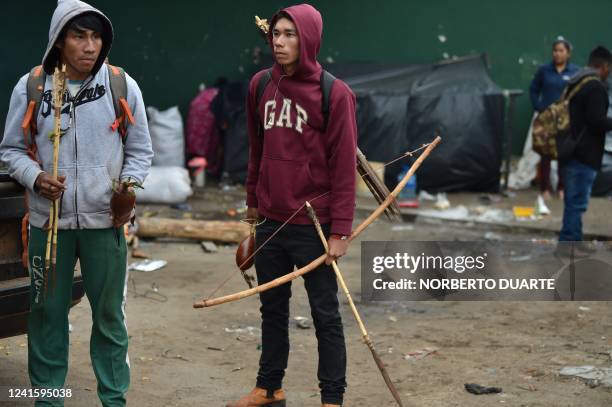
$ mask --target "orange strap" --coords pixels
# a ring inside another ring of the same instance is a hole
[[[114,122],[111,125],[111,129],[114,131],[116,131],[118,128],[120,124],[120,118],[116,118]]]
[[[36,106],[36,102],[33,100],[29,102],[26,112],[24,115],[21,126],[22,129],[24,134],[24,137],[27,137],[27,133],[32,130],[32,126],[34,125],[33,121],[33,117]],[[27,145],[27,141],[26,139],[26,143]]]
[[[24,216],[22,220],[21,230],[22,248],[23,248],[22,255],[22,263],[25,268],[28,268],[29,263],[28,248],[28,231],[29,215],[28,211]]]
[[[34,161],[35,161],[40,164],[41,164],[41,162],[38,156],[38,152],[36,143],[34,141],[27,149],[26,151],[28,156]]]
[[[36,100],[30,100],[22,121],[21,125],[23,132],[27,155],[33,160],[40,163],[37,152],[37,147],[35,137],[38,134],[36,118],[36,111],[37,104]],[[29,261],[28,251],[29,239],[28,227],[29,225],[29,211],[28,194],[26,190],[24,197],[26,212],[21,222],[21,230],[22,256],[21,260],[24,267],[28,269]],[[32,74],[34,77],[38,77],[43,73],[42,66],[38,66],[34,70]],[[39,84],[36,89],[42,93],[43,85]],[[30,140],[28,142],[28,132],[30,136]]]
[[[118,130],[120,135],[124,140],[127,133],[127,128],[129,124],[134,124],[136,122],[125,96],[125,88],[122,93],[119,93],[119,98],[118,102],[113,94],[113,102],[115,106],[116,114],[118,115],[111,125],[113,132]],[[110,74],[113,76],[122,77],[122,70],[115,66],[108,64],[110,70]],[[113,82],[111,77],[111,91],[113,91]],[[125,82],[123,86],[127,86]],[[121,114],[118,113],[120,109]]]
[[[28,248],[29,241],[28,236],[29,213],[28,210],[29,206],[28,201],[28,194],[26,190],[24,197],[26,212],[22,220],[21,229],[22,251],[22,263],[25,268],[28,268],[29,263]]]
[[[111,123],[111,128],[114,132],[118,130],[121,137],[124,138],[127,132],[127,129],[125,123],[125,114],[122,114],[120,117],[116,118],[112,124]]]
[[[136,122],[129,105],[124,97],[119,100],[119,104],[123,113],[111,124],[111,130],[115,131],[119,130],[120,135],[124,138],[127,132],[127,127],[128,123],[134,125]]]
[[[119,101],[120,105],[125,116],[129,122],[129,123],[133,125],[135,124],[135,120],[132,113],[130,108],[125,98],[121,98]]]
[[[36,121],[34,117],[34,113],[36,110],[36,102],[33,100],[29,102],[29,103],[21,125],[23,132],[27,155],[33,160],[40,163],[37,153],[37,147],[35,139],[37,132],[37,128]],[[28,140],[28,132],[30,136],[30,140]]]
[[[33,160],[40,163],[37,153],[37,147],[35,137],[38,134],[35,114],[37,104],[35,100],[30,100],[22,121],[21,127],[23,132],[27,155]],[[28,194],[26,190],[24,197],[26,212],[21,222],[21,233],[22,253],[21,260],[24,267],[28,269],[29,263],[29,257],[28,253],[29,237],[28,229],[29,225],[29,214],[28,210],[29,206],[28,199]],[[33,77],[39,77],[42,73],[42,66],[38,66],[33,73]],[[38,85],[37,90],[42,92],[43,89],[42,85]],[[30,140],[28,142],[28,132],[30,136]]]

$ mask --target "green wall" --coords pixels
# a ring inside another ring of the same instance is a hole
[[[563,34],[575,44],[574,62],[583,64],[591,48],[597,44],[612,46],[612,0],[581,1],[549,0],[390,1],[330,0],[311,2],[322,12],[324,20],[324,37],[320,59],[332,58],[337,61],[430,62],[449,56],[484,52],[488,54],[493,78],[501,87],[526,90],[537,66],[549,60],[551,40],[558,34]],[[252,48],[264,45],[253,24],[253,15],[268,16],[286,3],[274,0],[240,0],[231,2],[195,1],[90,1],[105,12],[115,25],[115,41],[110,57],[112,63],[122,66],[140,83],[147,104],[163,108],[178,104],[184,114],[201,81],[210,85],[220,74],[233,79],[243,78],[252,68]],[[6,2],[1,6],[0,27],[2,42],[0,49],[0,116],[4,120],[11,91],[18,78],[34,65],[39,64],[47,41],[50,18],[56,2],[52,0],[35,0],[35,2]],[[514,145],[515,153],[520,149],[531,113],[527,94],[520,98],[515,126],[517,134]],[[440,35],[445,36],[446,42],[440,42]]]

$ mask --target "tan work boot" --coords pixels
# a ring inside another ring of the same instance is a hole
[[[323,402],[322,407],[341,407],[341,405],[335,404],[324,403]]]
[[[268,391],[266,389],[255,387],[251,392],[238,400],[227,404],[226,407],[286,407],[285,392],[281,389],[274,391],[272,398],[268,398],[267,395]]]

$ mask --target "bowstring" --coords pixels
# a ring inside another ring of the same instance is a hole
[[[249,256],[238,266],[240,268],[247,263],[274,237],[304,208],[306,204],[304,203],[284,222],[275,230],[273,234],[269,237]],[[414,150],[404,153],[393,160],[383,164],[373,171],[378,171],[398,161],[407,157],[411,157],[416,153],[428,147],[432,143],[427,143]],[[237,273],[233,273],[211,292],[207,298],[208,299],[212,298],[214,294],[238,274]],[[327,191],[309,200],[311,203],[320,198],[332,192],[331,191]],[[362,178],[368,175],[367,173],[359,176]]]

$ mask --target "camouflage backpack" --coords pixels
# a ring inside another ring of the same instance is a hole
[[[557,159],[557,139],[563,137],[568,137],[570,132],[570,121],[569,104],[571,100],[580,90],[587,83],[594,80],[599,80],[598,76],[590,75],[580,80],[568,93],[569,87],[566,87],[560,99],[549,106],[537,115],[533,123],[532,136],[532,149],[543,156]]]

